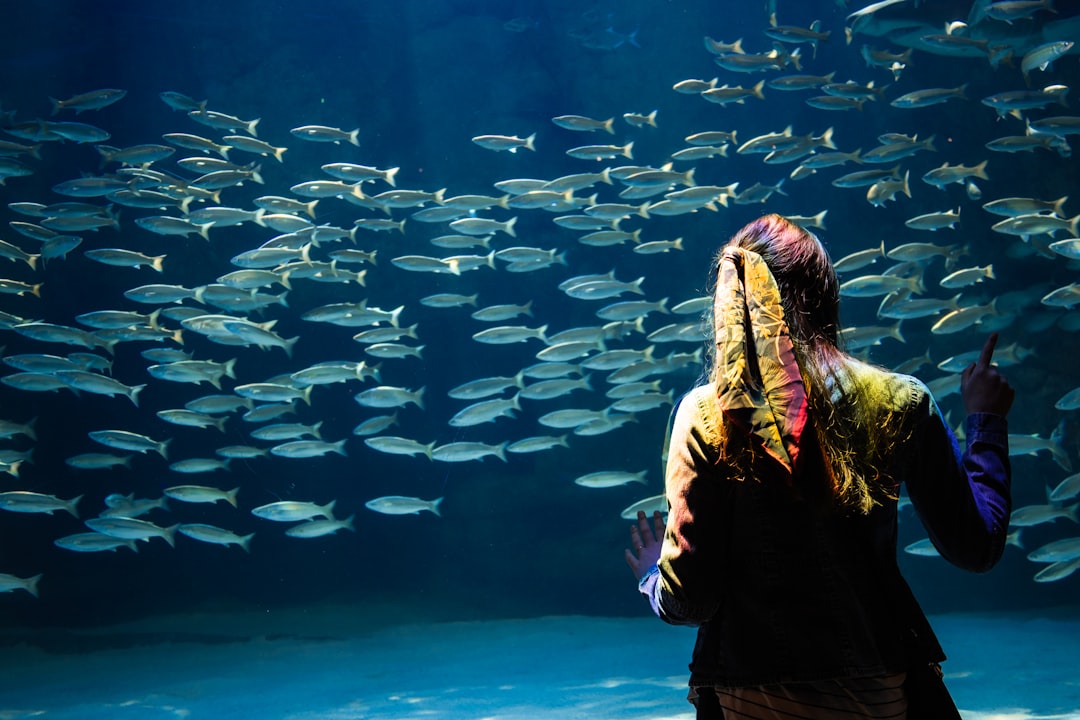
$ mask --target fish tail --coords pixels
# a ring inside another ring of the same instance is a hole
[[[78,495],[65,503],[64,510],[70,513],[74,517],[78,520],[79,516],[77,506],[78,504],[84,496],[82,495]]]
[[[252,538],[254,537],[255,533],[251,533],[240,538],[238,544],[245,552],[250,553],[250,543]]]
[[[139,406],[138,401],[138,396],[141,391],[146,388],[146,384],[139,384],[141,385],[136,385],[129,388],[129,392],[127,394],[129,398],[136,408]]]
[[[431,512],[437,516],[441,517],[440,506],[444,499],[444,497],[440,497],[431,501],[430,508]]]
[[[95,145],[95,150],[101,155],[101,161],[98,168],[103,168],[112,161],[112,158],[119,149],[110,146],[100,145]]]
[[[396,308],[391,312],[390,319],[390,323],[394,328],[400,327],[400,314],[405,308],[404,304]]]
[[[1052,456],[1057,464],[1066,471],[1071,472],[1072,468],[1071,461],[1063,444],[1064,436],[1064,419],[1055,429],[1050,437],[1051,442],[1049,448]],[[1077,523],[1076,511],[1078,507],[1074,505],[1072,509],[1072,519]]]
[[[1053,202],[1053,214],[1059,217],[1063,217],[1064,215],[1063,207],[1069,196],[1066,195]]]
[[[175,547],[175,537],[179,524],[175,524],[171,526],[163,529],[162,537],[171,547]]]
[[[823,145],[823,146],[833,150],[838,149],[833,140],[834,128],[830,127],[821,135],[820,141]]]
[[[35,598],[39,597],[38,588],[38,584],[43,574],[37,574],[37,575],[27,578],[23,582],[23,589],[24,589]]]

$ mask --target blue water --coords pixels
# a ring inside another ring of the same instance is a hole
[[[492,211],[501,220],[517,214],[517,239],[497,236],[492,248],[521,244],[565,251],[566,264],[520,275],[486,268],[456,276],[405,272],[389,262],[403,254],[450,255],[426,241],[446,228],[408,220],[405,233],[358,233],[358,247],[378,252],[364,287],[297,281],[287,304],[262,313],[283,337],[301,337],[295,354],[216,345],[189,333],[184,346],[203,359],[238,359],[235,383],[254,382],[324,361],[364,359],[351,329],[304,322],[299,314],[322,304],[362,300],[383,309],[405,305],[401,324],[417,324],[424,357],[382,361],[383,383],[425,390],[425,409],[404,408],[392,433],[427,442],[496,442],[552,432],[536,419],[557,407],[605,407],[603,374],[595,374],[593,392],[526,404],[516,418],[460,429],[446,423],[464,404],[445,393],[467,379],[512,374],[534,362],[539,342],[490,347],[470,339],[484,325],[467,317],[474,308],[429,308],[417,300],[439,291],[478,295],[480,304],[534,302],[534,317],[519,320],[557,330],[595,324],[599,302],[572,300],[555,287],[569,276],[614,271],[620,280],[643,279],[644,299],[680,302],[705,293],[709,258],[734,230],[765,211],[809,216],[828,209],[823,239],[834,259],[870,247],[920,241],[968,244],[963,266],[993,264],[998,278],[963,290],[972,304],[1032,292],[1022,311],[999,322],[1002,346],[1017,342],[1031,354],[1005,372],[1018,393],[1009,431],[1046,437],[1063,422],[1065,452],[1076,463],[1076,412],[1056,410],[1053,403],[1080,383],[1074,312],[1039,304],[1039,296],[1077,280],[1076,265],[1059,256],[1016,253],[1032,247],[989,229],[999,219],[978,207],[993,198],[1077,196],[1076,161],[1048,150],[1013,154],[990,152],[984,143],[1024,129],[1015,118],[1000,119],[978,99],[1026,85],[1018,68],[918,52],[899,80],[861,60],[861,44],[896,48],[877,36],[843,42],[844,9],[831,2],[779,2],[780,22],[805,27],[818,18],[833,35],[816,52],[802,45],[804,72],[889,86],[883,99],[857,112],[828,112],[805,105],[809,92],[765,91],[765,98],[721,107],[671,89],[687,77],[748,86],[778,74],[733,74],[714,65],[701,39],[743,40],[750,53],[770,50],[760,3],[469,2],[184,4],[151,2],[25,4],[5,9],[0,34],[0,108],[20,121],[49,117],[49,101],[108,86],[128,91],[115,106],[59,116],[106,128],[113,146],[158,142],[168,131],[215,135],[160,102],[160,91],[179,91],[221,112],[259,121],[258,138],[289,147],[283,163],[233,152],[233,159],[261,161],[265,184],[226,189],[221,204],[250,209],[253,198],[324,176],[318,166],[334,161],[398,168],[398,188],[494,195],[498,179],[555,177],[604,167],[565,155],[576,144],[633,142],[634,163],[660,165],[695,131],[737,129],[739,142],[792,125],[798,135],[833,129],[839,150],[870,149],[882,132],[936,135],[937,151],[905,159],[913,193],[879,208],[865,202],[865,189],[835,189],[828,180],[861,167],[829,168],[784,186],[767,204],[624,222],[650,240],[683,238],[684,250],[655,255],[582,245],[543,210]],[[160,523],[208,523],[255,536],[251,554],[179,537],[175,549],[158,540],[113,553],[71,553],[52,546],[54,538],[85,530],[74,516],[4,513],[0,520],[0,572],[43,576],[37,600],[22,592],[0,595],[3,623],[14,629],[102,625],[201,609],[272,611],[331,600],[392,610],[400,621],[475,620],[569,614],[639,616],[642,610],[621,556],[627,530],[618,513],[637,499],[662,492],[659,459],[666,409],[649,410],[615,433],[569,439],[570,448],[455,464],[377,453],[351,434],[354,425],[381,412],[352,401],[363,383],[317,387],[296,422],[321,422],[327,440],[346,438],[347,457],[235,460],[228,473],[181,477],[157,456],[136,456],[131,469],[73,472],[63,460],[78,453],[103,451],[86,434],[115,427],[173,439],[169,460],[211,456],[217,446],[250,442],[250,425],[231,417],[224,433],[167,425],[152,414],[214,390],[153,380],[145,373],[144,342],[118,345],[112,375],[128,384],[148,383],[137,409],[124,398],[0,389],[2,418],[22,422],[36,417],[37,440],[4,440],[3,447],[34,450],[33,461],[1,488],[83,497],[82,516],[95,515],[110,492],[157,498],[164,487],[189,482],[241,488],[239,506],[174,504],[149,518]],[[149,282],[201,285],[232,269],[228,259],[271,238],[273,231],[251,225],[211,230],[211,240],[153,235],[132,222],[153,211],[120,208],[120,229],[84,233],[81,247],[37,272],[5,262],[4,277],[44,283],[41,298],[0,295],[4,311],[71,326],[77,313],[106,309],[151,310],[123,299],[124,290]],[[902,568],[929,612],[1030,612],[1075,602],[1079,575],[1037,584],[1027,550],[1078,533],[1074,523],[1061,519],[1024,530],[1025,551],[1011,546],[994,573],[970,577],[934,558],[902,556]],[[98,154],[88,145],[48,143],[29,177],[10,177],[0,191],[2,220],[23,220],[6,203],[68,201],[50,190],[58,182],[101,171]],[[278,499],[336,501],[339,517],[355,513],[357,532],[299,541],[247,511]],[[904,343],[888,338],[868,352],[871,360],[892,368],[929,350],[934,362],[981,346],[987,328],[934,336],[926,319],[903,323]],[[698,184],[776,184],[793,170],[729,148],[729,157],[696,162]],[[1015,506],[1045,502],[1046,490],[1069,474],[1044,453],[1014,458]],[[917,179],[944,162],[972,165],[986,158],[990,176],[976,202],[957,184],[941,192]],[[80,254],[93,247],[124,247],[167,256],[165,273],[99,265]],[[387,516],[365,510],[364,503],[383,494],[443,498],[442,516]],[[903,111],[886,102],[907,91],[964,84],[968,99]],[[597,490],[574,485],[578,476],[603,469],[649,472],[648,484]],[[359,146],[306,143],[288,132],[307,123],[359,130]],[[903,226],[911,216],[961,207],[959,228],[927,234]],[[536,152],[494,153],[469,141],[481,134],[532,135]],[[1032,77],[1032,86],[1077,85],[1078,59],[1070,54]],[[570,132],[550,122],[564,113],[614,119],[615,135]],[[371,212],[331,198],[320,202],[317,221],[347,227]],[[842,305],[844,326],[876,325],[877,301],[854,298]],[[42,344],[4,330],[4,354],[83,350]],[[694,364],[660,378],[662,391],[682,392],[702,370]],[[966,15],[967,3],[926,4],[927,23]],[[926,536],[909,508],[901,518],[901,546]],[[655,111],[658,127],[632,128],[621,115]],[[946,273],[938,259],[926,273],[932,296],[956,294],[933,286]],[[939,398],[954,425],[963,418],[958,395]],[[656,355],[697,350],[697,342],[658,345]],[[31,241],[5,228],[2,238],[31,248]],[[599,186],[600,201],[614,202],[618,187]],[[945,374],[927,365],[917,373],[928,382]],[[648,331],[676,320],[651,314]],[[1030,118],[1072,112],[1052,105]],[[1061,1],[1057,21],[1076,15]],[[644,348],[643,335],[622,346]]]

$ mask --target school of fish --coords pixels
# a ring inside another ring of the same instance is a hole
[[[1077,60],[1072,41],[991,43],[962,21],[926,40],[925,52],[858,42],[885,1],[851,13],[842,27],[768,25],[733,42],[694,39],[704,78],[674,78],[672,90],[682,100],[716,105],[711,127],[685,127],[685,143],[661,156],[642,157],[634,138],[681,119],[648,108],[622,108],[603,118],[566,113],[552,118],[564,145],[545,148],[535,133],[476,135],[473,145],[520,160],[521,175],[493,180],[489,193],[402,186],[399,168],[364,165],[364,128],[305,124],[301,107],[288,137],[262,137],[259,118],[233,116],[218,98],[198,99],[167,89],[160,96],[174,125],[120,138],[92,122],[97,111],[123,109],[125,89],[97,89],[51,101],[51,115],[35,118],[9,107],[0,119],[0,174],[7,226],[0,241],[3,349],[0,510],[21,513],[67,513],[83,521],[85,530],[52,538],[57,547],[72,552],[136,550],[140,541],[201,542],[257,551],[260,531],[310,540],[358,528],[360,511],[321,495],[257,504],[258,463],[292,463],[336,453],[356,463],[373,453],[405,456],[417,464],[503,461],[512,475],[516,455],[571,452],[579,438],[618,432],[658,446],[672,402],[701,371],[710,304],[698,277],[688,278],[683,296],[658,297],[647,276],[626,277],[620,263],[632,254],[655,259],[655,272],[692,246],[705,260],[734,228],[723,216],[738,205],[780,212],[824,236],[866,238],[865,246],[835,259],[844,309],[877,307],[877,322],[847,326],[842,339],[853,353],[904,342],[909,327],[930,332],[929,346],[909,349],[895,369],[924,377],[940,402],[959,392],[959,373],[973,360],[984,334],[1022,324],[1068,334],[1080,331],[1080,280],[1052,287],[1022,279],[1020,292],[993,293],[993,284],[1080,262],[1079,213],[1068,208],[1076,179],[1049,196],[990,195],[1017,157],[1055,169],[1072,167],[1070,140],[1080,129],[1055,70]],[[1051,455],[1062,475],[1045,479],[1046,503],[1015,508],[1010,540],[1039,565],[1035,582],[1061,581],[1080,568],[1077,506],[1080,474],[1074,474],[1066,421],[1080,408],[1080,386],[1055,401],[1052,427],[1013,427],[1010,455]],[[69,393],[72,411],[91,394],[131,406],[128,423],[90,431],[83,452],[64,459],[73,478],[104,471],[140,473],[166,465],[177,481],[156,498],[110,492],[85,482],[35,477],[36,429],[52,419],[9,416],[15,393]],[[959,126],[921,137],[903,132],[905,114],[947,103],[1001,118],[979,157],[955,156],[944,139]],[[85,312],[69,317],[50,312],[50,268],[78,255],[99,264],[102,277],[131,279],[124,293],[86,299]],[[395,382],[399,366],[441,368],[443,353],[478,357],[447,393],[458,409],[440,421],[446,435],[426,438],[413,430],[430,401],[428,385]],[[352,351],[268,377],[259,369],[267,351],[291,359],[306,337],[281,335],[274,327],[284,317],[335,327]],[[968,87],[909,87],[903,72],[922,55],[937,62],[971,63],[973,54],[992,67],[998,92],[973,98]],[[623,518],[664,506],[654,468],[607,466],[579,457],[568,463],[584,491],[651,483],[654,493],[622,511]],[[568,327],[559,314],[543,315],[544,298],[515,293],[515,277],[539,272],[551,294],[594,310],[595,323]],[[188,503],[222,503],[266,522],[255,534],[184,519]],[[402,494],[371,497],[365,509],[391,515],[441,514],[442,497],[418,497],[402,478]],[[1051,0],[991,2],[979,23],[1031,23],[1055,11]],[[319,411],[328,394],[345,392],[356,400],[355,427],[349,437],[327,437]],[[890,104],[897,128],[866,127],[860,136],[835,130],[829,118],[874,104]],[[915,208],[900,227],[857,228],[844,221],[845,204]],[[704,243],[655,231],[659,219],[697,214],[719,229]],[[801,93],[821,124],[786,123],[768,112],[770,97]],[[190,267],[181,257],[201,244],[244,243],[224,267]],[[148,407],[139,397],[154,382],[190,388],[183,407]],[[847,42],[853,79],[814,64],[820,44]],[[320,167],[291,167],[290,150],[297,143],[323,143],[336,157]],[[424,321],[432,314],[461,331],[456,348],[426,343]],[[67,174],[43,196],[20,195],[20,182],[49,166]],[[762,169],[753,182],[723,176],[726,160],[757,155]],[[37,597],[41,575],[0,574],[0,592],[23,590]],[[529,178],[530,157],[564,155],[559,177]],[[296,287],[326,282],[334,302],[298,306]],[[207,452],[178,458],[169,446],[180,433],[199,433]],[[526,348],[527,362],[504,366],[484,355],[495,344]],[[1034,352],[1018,339],[994,355],[1000,366],[1019,365]],[[1024,544],[1027,527],[1065,527],[1063,537],[1037,547]],[[979,214],[993,215],[992,237],[964,237],[963,221]],[[392,303],[369,302],[368,285],[378,281],[403,288]],[[575,259],[584,254],[608,260],[610,273],[575,273]],[[113,374],[117,352],[139,352],[140,372]],[[726,119],[726,105],[755,106],[761,111],[737,127]],[[35,489],[49,484],[87,488],[84,493],[52,494]],[[270,167],[296,180],[279,187],[265,184]],[[1008,249],[1009,264],[986,262],[990,247]],[[904,549],[915,555],[937,554],[926,539]],[[91,146],[100,165],[67,160]],[[155,236],[169,240],[168,253],[146,252]],[[602,49],[631,51],[637,35]],[[433,292],[414,293],[426,273]]]

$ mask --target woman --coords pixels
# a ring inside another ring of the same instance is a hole
[[[701,718],[906,718],[910,699],[912,720],[938,717],[920,706],[919,684],[945,657],[896,563],[897,493],[902,483],[939,553],[954,565],[976,572],[988,571],[1002,557],[1011,507],[1006,418],[1014,391],[990,364],[997,334],[989,336],[979,360],[962,373],[967,449],[963,454],[924,383],[860,362],[838,349],[838,281],[825,249],[814,235],[777,215],[767,215],[743,227],[718,254],[713,310],[715,345],[710,381],[686,394],[673,413],[666,473],[668,524],[656,512],[652,523],[640,512],[625,556],[654,612],[668,623],[700,626],[691,665],[690,696]]]

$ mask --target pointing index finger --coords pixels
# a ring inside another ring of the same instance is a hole
[[[978,364],[982,367],[990,367],[992,357],[998,338],[998,333],[994,332],[988,337],[979,357]]]

